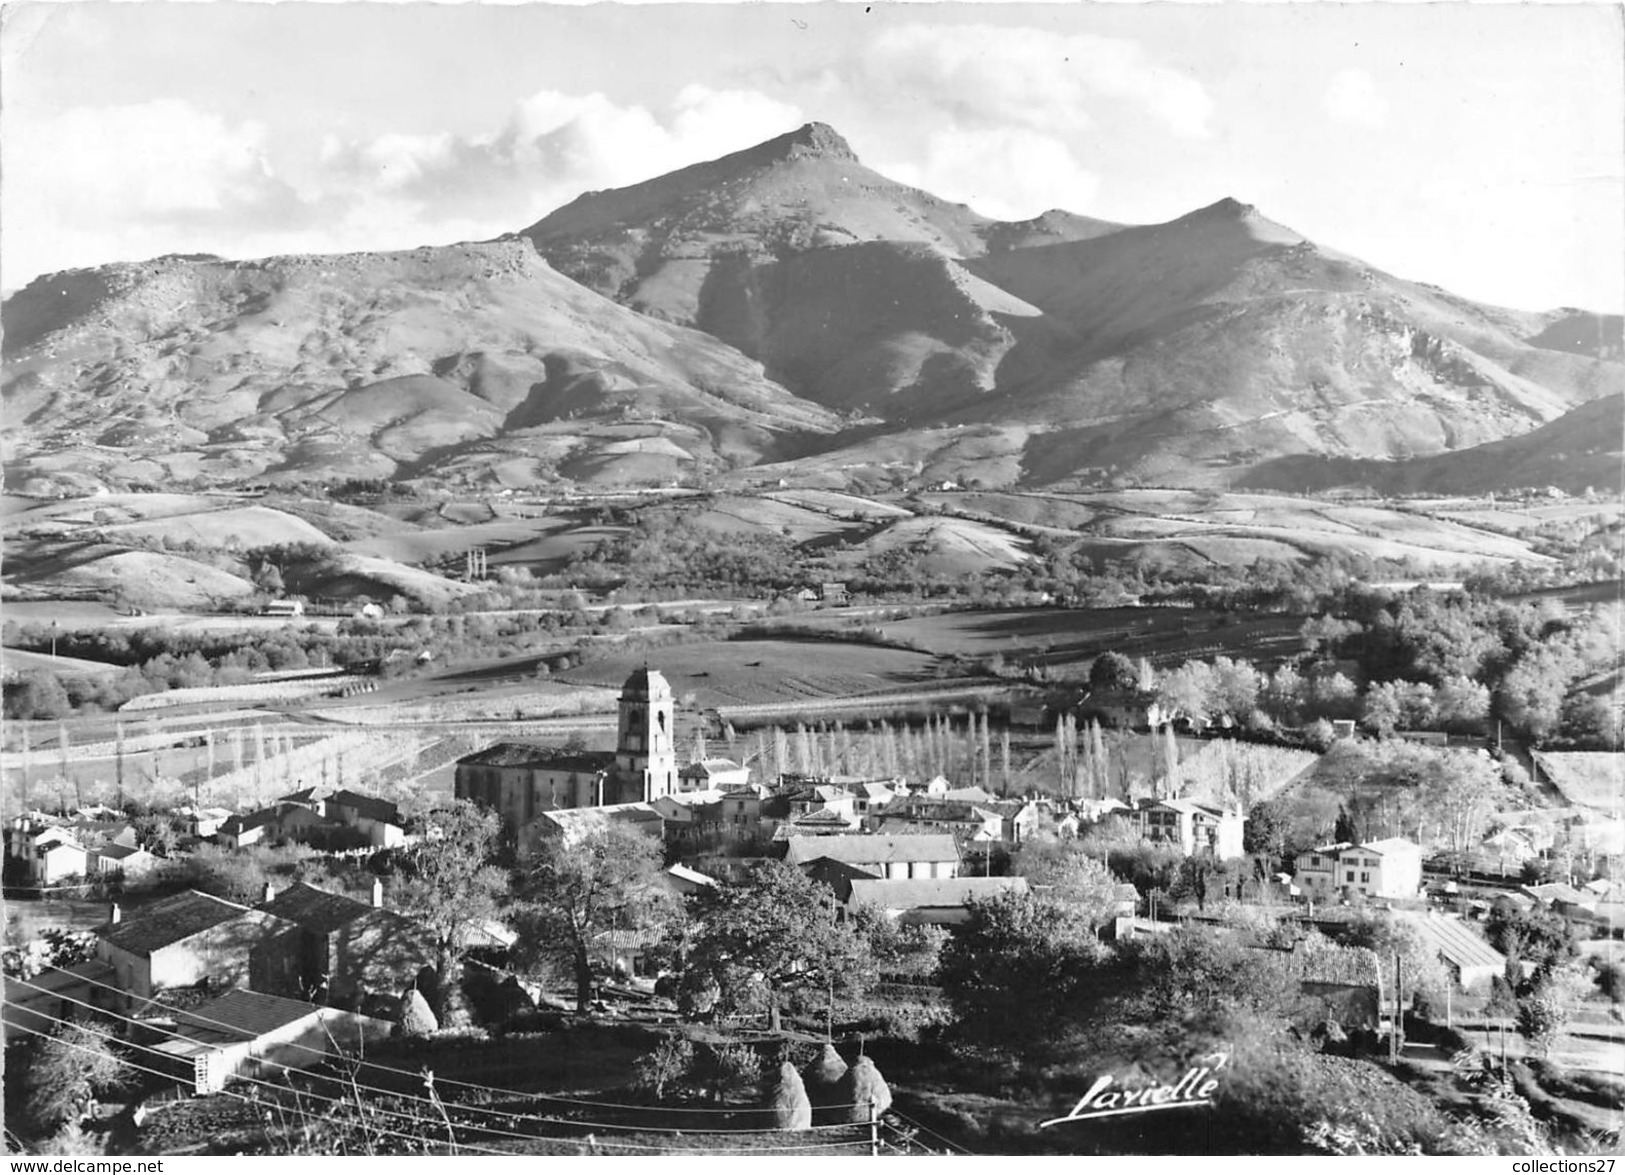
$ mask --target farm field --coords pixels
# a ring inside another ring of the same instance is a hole
[[[877,626],[886,637],[932,654],[979,658],[997,654],[1011,660],[1063,667],[1088,661],[1104,651],[1115,650],[1134,657],[1146,656],[1159,665],[1177,664],[1188,658],[1223,655],[1265,662],[1284,658],[1299,650],[1302,616],[1276,615],[1245,619],[1204,609],[1131,607],[1110,609],[1037,608],[984,611],[952,611],[902,620],[882,621]],[[814,618],[806,623],[834,625],[840,621]]]
[[[617,689],[634,670],[647,665],[664,673],[678,699],[694,698],[688,705],[702,709],[720,706],[849,697],[934,682],[935,658],[928,654],[833,641],[744,640],[703,642],[611,656],[557,675],[557,680]]]

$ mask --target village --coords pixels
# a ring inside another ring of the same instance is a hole
[[[811,1145],[917,1153],[992,1141],[954,1128],[939,1099],[908,1090],[921,1040],[1024,994],[995,980],[1016,958],[1080,933],[1061,991],[1092,966],[1186,967],[1193,948],[1270,979],[1270,1005],[1322,1053],[1386,1060],[1419,1082],[1481,1080],[1456,1071],[1475,1056],[1542,1109],[1544,1129],[1607,1130],[1610,1087],[1567,1083],[1580,1099],[1559,1104],[1540,1088],[1565,1085],[1555,1057],[1605,1072],[1620,1050],[1619,1004],[1579,985],[1619,988],[1615,945],[1625,929],[1618,819],[1580,807],[1531,812],[1467,845],[1436,837],[1342,835],[1285,855],[1279,794],[1360,741],[1350,722],[1326,756],[1267,748],[1241,772],[1235,742],[1220,738],[1121,798],[1108,785],[1010,796],[991,769],[987,720],[968,719],[965,755],[853,754],[830,733],[773,757],[709,755],[701,733],[678,754],[679,728],[697,729],[660,670],[642,667],[621,685],[612,750],[502,737],[455,760],[450,800],[406,816],[395,802],[354,787],[305,786],[241,810],[191,804],[137,817],[107,806],[13,815],[5,833],[8,888],[39,933],[8,933],[4,1022],[8,1049],[40,1038],[125,1057],[122,1108],[66,1119],[134,1142],[184,1119],[186,1105],[311,1098],[335,1120],[382,1110],[398,1115],[395,1144],[493,1149],[600,1146],[613,1128],[582,1142],[578,1118],[514,1059],[513,1042],[617,1027],[649,1045],[608,1081],[564,1086],[633,1139],[660,1128],[696,1147],[700,1121],[724,1121],[757,1141],[807,1129]],[[400,1080],[432,1057],[458,1074],[437,1115]],[[1617,754],[1578,752],[1538,756],[1551,781],[1619,770]],[[704,1096],[691,1082],[698,1047],[740,1069]],[[956,778],[829,769],[888,762],[957,765]],[[102,913],[73,931],[50,925],[57,896]],[[526,1109],[502,1126],[461,1085]],[[890,1037],[904,1059],[888,1085],[875,1066]],[[919,735],[941,749],[961,736],[946,718]],[[1010,917],[1063,919],[1021,942]],[[1203,786],[1202,758],[1229,763],[1223,786]],[[1090,725],[1076,779],[1110,774],[1089,760]],[[760,933],[791,937],[761,959]]]

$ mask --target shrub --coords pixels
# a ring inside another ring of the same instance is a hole
[[[774,1128],[781,1130],[806,1130],[812,1127],[812,1107],[803,1083],[794,1066],[785,1061],[780,1066],[778,1078],[768,1100],[767,1106]]]
[[[635,1082],[638,1088],[651,1093],[658,1100],[663,1100],[668,1089],[676,1085],[689,1075],[694,1063],[694,1047],[686,1037],[666,1037],[654,1049],[640,1057],[635,1064]]]
[[[1595,982],[1599,990],[1613,1003],[1625,1002],[1625,967],[1619,963],[1609,962],[1598,966]]]
[[[755,1048],[743,1043],[736,1042],[713,1047],[713,1058],[718,1072],[730,1081],[755,1084],[760,1081],[762,1072],[762,1058]]]

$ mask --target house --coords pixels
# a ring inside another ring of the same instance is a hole
[[[405,842],[405,834],[402,820],[396,804],[382,799],[347,790],[340,790],[326,798],[323,815],[359,832],[373,848],[397,847]]]
[[[295,883],[279,894],[270,892],[256,909],[295,924],[300,930],[298,990],[308,996],[325,990],[327,1001],[344,1006],[361,1007],[372,994],[394,994],[411,985],[421,968],[434,966],[437,955],[432,935],[412,919],[383,907],[383,882],[374,880],[370,903],[303,883]]]
[[[998,811],[967,803],[911,797],[892,804],[877,816],[870,818],[867,823],[879,833],[895,833],[905,826],[911,831],[933,831],[950,833],[963,841],[980,843],[1004,840],[1004,818]]]
[[[200,839],[214,838],[223,824],[232,818],[233,814],[229,809],[216,807],[206,808],[184,808],[179,814],[188,833]]]
[[[1332,901],[1337,893],[1337,857],[1343,850],[1352,847],[1349,842],[1336,842],[1321,845],[1301,853],[1296,857],[1294,879],[1297,886],[1309,900]]]
[[[664,835],[668,842],[692,843],[709,836],[715,836],[723,832],[723,794],[719,791],[681,792],[657,798],[649,806],[665,820]]]
[[[750,770],[729,758],[707,758],[691,762],[678,772],[678,789],[685,791],[698,791],[735,790],[747,787],[750,782]]]
[[[1452,975],[1460,989],[1467,992],[1487,992],[1496,976],[1505,975],[1507,958],[1488,944],[1477,930],[1459,918],[1430,911],[1425,915],[1402,913],[1396,915],[1415,930],[1436,952]]]
[[[197,1096],[221,1092],[234,1078],[280,1082],[288,1069],[310,1069],[338,1056],[342,1051],[387,1038],[394,1027],[388,1022],[255,991],[232,990],[195,1008],[174,1013],[169,1038],[147,1047],[156,1056],[152,1062],[190,1083]]]
[[[615,824],[634,829],[656,839],[664,839],[665,820],[651,803],[631,803],[590,808],[553,810],[540,813],[535,821],[524,828],[521,834],[521,849],[531,849],[541,837],[561,837],[567,843],[574,843],[594,830]]]
[[[661,877],[663,884],[674,893],[684,897],[716,887],[720,883],[714,878],[679,863],[673,865],[664,871]]]
[[[121,998],[109,990],[116,978],[113,968],[94,958],[66,968],[51,968],[25,979],[6,975],[4,982],[4,1009],[0,1021],[4,1025],[6,1043],[12,1043],[16,1033],[47,1034],[54,1032],[59,1021],[83,1015],[91,1008],[113,1010]]]
[[[232,816],[218,826],[214,838],[227,848],[237,850],[263,841],[280,839],[281,827],[278,807],[269,807],[246,814]]]
[[[293,922],[191,889],[147,905],[125,918],[118,904],[112,905],[110,921],[97,930],[96,958],[114,968],[117,986],[132,997],[149,998],[157,991],[208,982],[211,986],[243,986],[274,993],[298,991],[299,929]]]
[[[142,876],[157,866],[159,859],[148,851],[116,843],[86,853],[86,875],[108,875],[115,874],[131,877]]]
[[[852,797],[852,810],[858,817],[866,816],[884,809],[898,798],[899,794],[907,794],[898,790],[898,780],[863,780],[843,784]]]
[[[306,614],[303,601],[284,599],[275,599],[268,602],[262,610],[261,615],[271,617],[293,618],[302,617]]]
[[[43,836],[34,847],[28,861],[28,871],[31,884],[42,887],[49,887],[70,879],[84,877],[89,867],[89,851],[75,841],[67,838],[66,832],[58,831],[56,835]]]
[[[781,822],[775,828],[772,839],[779,841],[790,837],[843,835],[861,832],[864,823],[859,816],[845,814],[837,808],[823,808],[799,815],[792,815],[787,821]]]
[[[520,743],[500,743],[456,761],[454,791],[458,798],[470,799],[496,810],[511,829],[521,832],[549,811],[650,802],[679,790],[674,753],[675,702],[668,682],[659,672],[643,668],[632,673],[621,688],[616,749],[606,753]]]
[[[1422,886],[1422,853],[1419,845],[1401,838],[1388,838],[1363,844],[1336,843],[1319,846],[1299,855],[1296,862],[1296,883],[1309,900],[1329,901],[1337,897],[1398,898],[1416,898]]]
[[[960,854],[952,836],[939,834],[901,836],[875,835],[845,835],[792,838],[786,842],[786,861],[801,867],[822,858],[860,867],[876,878],[950,878],[959,875]]]
[[[996,803],[1000,798],[977,785],[958,788],[951,788],[945,791],[940,798],[945,801],[981,805],[990,805]]]
[[[816,812],[832,812],[849,821],[855,816],[855,797],[847,792],[845,788],[834,784],[811,784],[803,786],[790,786],[786,792],[790,818],[804,817]]]
[[[1214,806],[1183,799],[1162,800],[1142,799],[1125,814],[1143,839],[1155,842],[1174,842],[1187,855],[1212,856],[1222,860],[1244,857],[1243,840],[1245,820],[1240,814]]]
[[[972,900],[988,900],[1008,894],[1028,893],[1027,879],[1019,877],[966,877],[915,879],[854,879],[846,883],[850,890],[844,902],[849,913],[868,905],[903,924],[957,925],[969,920]]]
[[[850,597],[844,582],[827,582],[819,584],[819,598],[822,603],[834,606],[841,606],[849,603]]]

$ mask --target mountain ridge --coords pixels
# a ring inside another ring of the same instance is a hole
[[[1482,305],[1324,247],[1230,195],[1161,224],[1123,225],[1056,209],[1004,223],[869,170],[834,128],[813,122],[752,147],[614,190],[585,193],[522,230],[489,241],[387,253],[229,261],[198,254],[74,270],[37,279],[4,303],[9,484],[57,487],[175,479],[217,484],[364,476],[470,479],[514,486],[577,479],[599,484],[761,474],[905,485],[921,478],[1033,486],[1244,483],[1257,469],[1318,484],[1346,462],[1407,463],[1515,439],[1625,390],[1620,318],[1564,309],[1532,313]]]

